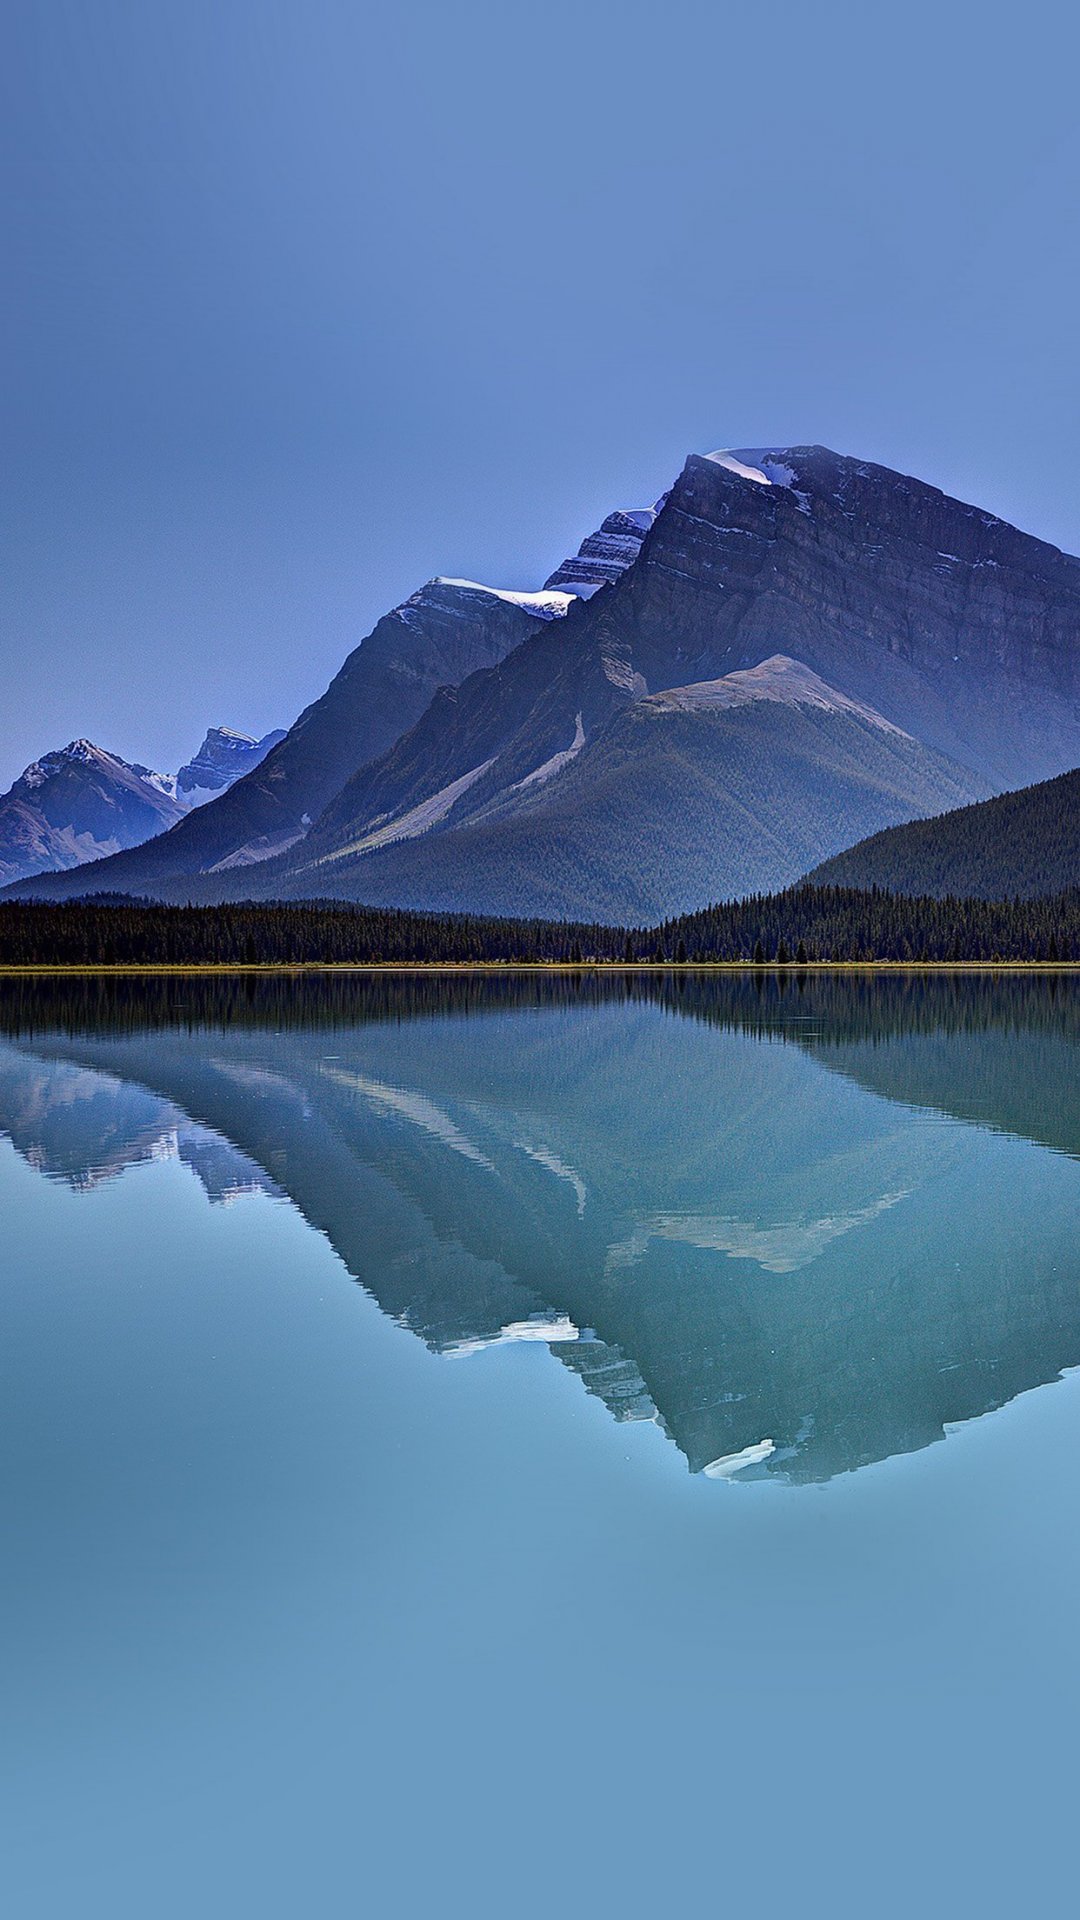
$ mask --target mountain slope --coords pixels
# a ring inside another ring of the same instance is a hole
[[[169,790],[173,782],[80,739],[30,765],[0,800],[0,880],[7,884],[39,871],[63,872],[133,845],[172,826],[185,812]]]
[[[875,885],[900,894],[975,897],[984,899],[1033,898],[1080,886],[1080,769],[1059,777],[964,808],[876,834],[824,863],[808,876],[812,883],[866,888]]]
[[[152,844],[90,869],[76,881],[40,882],[40,892],[54,898],[94,889],[165,894],[175,879],[179,897],[188,897],[187,875],[197,876],[222,863],[241,869],[294,842],[358,766],[384,751],[424,712],[437,688],[497,661],[537,627],[545,627],[570,602],[567,595],[506,596],[479,586],[434,580],[380,620],[371,634],[351,653],[323,695],[305,710],[259,766]]]
[[[809,849],[841,845],[856,823],[907,818],[972,792],[971,777],[790,659],[776,657],[751,671],[642,698],[618,714],[586,745],[580,723],[571,742],[524,785],[511,807],[494,806],[473,823],[420,837],[425,822],[404,820],[368,835],[367,849],[336,850],[267,887],[295,898],[315,892],[430,909],[646,922],[689,910],[704,902],[790,882],[806,868]],[[319,835],[304,844],[314,853]]]

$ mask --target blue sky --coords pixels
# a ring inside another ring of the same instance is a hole
[[[435,572],[533,586],[609,507],[653,499],[692,449],[816,440],[916,473],[1074,550],[1079,547],[1077,31],[1063,6],[802,4],[619,0],[369,5],[353,0],[9,0],[0,65],[0,146],[9,187],[0,240],[12,295],[4,304],[1,784],[37,754],[78,734],[168,769],[189,755],[209,722],[261,731],[294,718],[383,611]]]

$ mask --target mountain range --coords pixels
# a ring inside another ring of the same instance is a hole
[[[82,738],[31,763],[0,799],[0,880],[10,883],[40,872],[65,872],[141,844],[171,828],[195,808],[248,773],[284,735],[278,730],[259,741],[228,729],[211,728],[195,757],[174,775],[158,773],[138,763],[130,763]]]
[[[331,897],[416,907],[631,920],[686,911],[710,899],[785,885],[869,835],[1062,773],[1080,762],[1080,561],[914,479],[815,446],[694,455],[653,507],[611,513],[535,594],[437,578],[383,618],[259,766],[155,839],[85,868],[21,884],[20,893],[52,898],[100,889],[184,900]]]

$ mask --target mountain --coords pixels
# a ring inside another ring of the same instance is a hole
[[[274,732],[258,742],[246,735],[216,728],[209,731],[197,756],[176,775],[158,773],[137,763],[128,762],[82,738],[33,762],[0,800],[0,881],[7,885],[40,873],[62,873],[108,858],[166,832],[218,789],[224,788],[259,761],[282,734]]]
[[[487,588],[476,583],[434,579],[386,616],[349,656],[322,696],[306,709],[257,767],[155,842],[88,871],[72,884],[41,882],[40,891],[53,897],[98,889],[167,895],[173,881],[177,898],[199,891],[188,879],[220,867],[243,869],[295,843],[355,769],[383,752],[424,713],[437,689],[498,662],[533,631],[558,620],[572,602],[571,595],[555,590],[533,595]],[[247,891],[244,879],[236,880],[236,892]]]
[[[880,826],[1062,772],[1080,758],[1080,561],[918,481],[816,446],[694,456],[654,508],[611,515],[551,577],[546,592],[564,595],[560,610],[520,606],[471,586],[437,581],[384,621],[259,770],[144,853],[124,855],[93,872],[95,887],[205,900],[318,891],[413,905],[438,897],[466,910],[494,897],[516,899],[541,846],[547,870],[534,876],[537,910],[570,912],[572,901],[627,919],[643,910],[632,861],[613,852],[617,821],[634,859],[651,860],[670,838],[684,869],[676,885],[706,884],[723,895],[749,882],[777,887],[793,866],[839,848],[828,821],[847,831],[861,814],[850,760],[829,758],[862,727],[864,819]],[[429,637],[446,606],[439,596],[473,597],[519,625],[487,653],[428,676],[411,706],[384,660],[400,660],[402,620]],[[875,717],[817,709],[817,748],[810,746],[806,702],[787,702],[785,716],[701,705],[700,689],[780,656]],[[378,724],[349,693],[374,684]],[[32,889],[50,898],[80,887],[56,878]],[[508,864],[498,895],[485,891],[499,862]],[[768,753],[777,734],[776,793]],[[258,856],[259,872],[232,873]]]
[[[129,763],[81,738],[31,764],[0,799],[0,876],[6,884],[41,871],[63,872],[130,847],[173,826],[185,810],[173,795],[169,778]]]
[[[930,819],[874,834],[816,868],[808,877],[813,884],[866,888],[875,885],[901,895],[970,896],[990,900],[1054,895],[1080,885],[1080,768],[1053,779]]]
[[[176,775],[176,795],[191,808],[203,804],[260,764],[272,747],[285,737],[283,729],[274,730],[259,740],[228,728],[217,727],[209,729],[196,755]]]
[[[1080,562],[918,481],[816,447],[692,457],[643,530],[637,553],[613,580],[577,597],[560,623],[537,631],[497,666],[436,697],[422,719],[384,756],[356,773],[300,845],[257,877],[262,895],[329,891],[357,899],[476,908],[498,901],[550,912],[596,911],[631,919],[645,909],[630,858],[616,871],[591,849],[597,808],[639,852],[638,830],[653,847],[683,833],[707,847],[714,830],[706,792],[724,784],[725,768],[702,744],[707,722],[689,717],[699,742],[680,783],[680,726],[668,724],[669,757],[646,726],[604,731],[648,696],[730,677],[782,653],[937,756],[931,785],[953,781],[954,805],[1071,764],[1080,754]],[[688,859],[685,879],[723,893],[791,878],[797,835],[765,858],[772,809],[756,797],[768,761],[747,753],[731,769],[726,798],[732,823],[742,808],[754,823],[748,860]],[[818,768],[818,789],[781,784],[775,811],[827,819],[842,797]],[[942,805],[909,785],[899,799],[882,796],[881,824]],[[650,748],[650,774],[630,766],[629,741]],[[492,870],[509,862],[508,878],[490,891]],[[546,873],[535,873],[534,850],[542,842]],[[730,719],[719,729],[726,742],[738,729]],[[734,824],[723,833],[738,848]]]
[[[663,504],[663,496],[652,508],[617,510],[607,516],[599,529],[583,541],[576,554],[563,561],[546,583],[546,588],[567,590],[577,597],[589,598],[601,585],[611,585],[638,557],[642,543]]]
[[[421,834],[434,808],[374,829],[358,847],[342,846],[335,808],[304,844],[315,864],[300,866],[277,891],[361,895],[371,904],[392,904],[402,898],[428,910],[451,911],[465,902],[472,912],[579,917],[648,924],[718,898],[789,883],[806,869],[808,849],[850,841],[852,825],[914,816],[971,794],[974,778],[791,659],[777,655],[753,669],[643,697],[623,708],[587,742],[578,714],[573,742],[523,781],[518,793],[459,829]],[[319,854],[328,837],[333,851]]]

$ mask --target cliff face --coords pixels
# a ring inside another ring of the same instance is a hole
[[[782,649],[999,788],[1049,776],[1075,762],[1080,745],[1080,561],[920,482],[816,447],[738,455],[741,473],[711,457],[690,459],[626,584],[626,625],[635,639],[635,664],[649,678],[658,665],[673,684],[667,635],[675,630],[688,680],[720,657],[725,672]],[[748,477],[760,459],[781,481]]]
[[[579,709],[587,736],[634,697],[752,667],[776,652],[796,657],[826,680],[970,771],[978,784],[996,790],[1061,771],[1080,757],[1080,562],[914,480],[818,449],[792,449],[767,462],[787,483],[752,478],[712,457],[691,457],[642,541],[638,559],[606,590],[575,606],[558,629],[538,633],[491,675],[478,676],[399,745],[395,761],[366,770],[334,806],[336,824],[421,797],[412,769],[424,769],[440,786],[498,755],[470,799],[470,809],[508,788],[572,739]]]
[[[605,517],[599,529],[584,540],[575,555],[569,556],[549,578],[546,584],[549,589],[563,589],[587,597],[600,586],[612,584],[638,557],[645,535],[651,527],[662,504],[662,500],[652,508],[617,510]]]
[[[219,793],[260,764],[267,754],[284,736],[284,730],[276,730],[259,739],[222,727],[209,728],[198,751],[176,776],[176,795],[189,805],[196,805]]]

